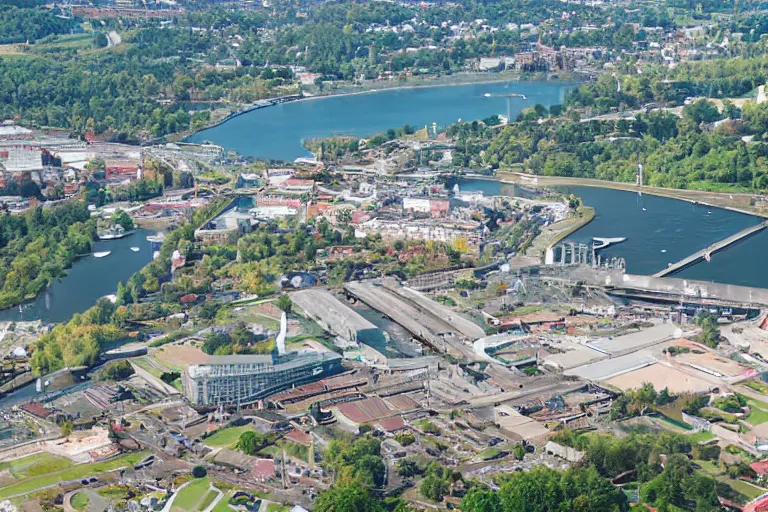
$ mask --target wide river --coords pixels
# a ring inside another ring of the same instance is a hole
[[[55,282],[35,300],[22,306],[20,311],[19,306],[0,311],[0,321],[30,321],[40,319],[46,322],[63,322],[69,320],[73,314],[85,311],[103,296],[115,293],[118,282],[126,282],[128,278],[152,260],[152,249],[146,237],[154,232],[139,229],[132,235],[118,240],[94,242],[92,253],[110,251],[109,255],[99,258],[90,255],[76,261],[65,277]],[[130,247],[136,247],[140,250],[135,252]]]
[[[628,241],[609,247],[600,253],[605,257],[622,257],[626,260],[628,272],[635,274],[652,274],[685,257],[747,227],[762,222],[760,218],[723,209],[698,205],[684,201],[645,194],[641,197],[636,193],[596,187],[570,186],[560,188],[582,198],[584,204],[595,208],[596,214],[594,220],[571,235],[568,240],[587,243],[594,237],[626,237]],[[676,277],[768,288],[768,273],[762,270],[762,255],[768,254],[768,231],[763,231],[714,255],[711,262],[701,262],[673,275]],[[465,190],[483,190],[487,195],[514,195],[514,186],[487,180],[460,180],[460,187]]]
[[[507,94],[523,94],[525,98],[509,98],[510,115],[515,118],[522,109],[541,103],[546,106],[563,103],[565,94],[575,84],[562,82],[524,82],[512,81],[486,84],[475,84],[392,89],[369,93],[324,97],[297,101],[252,111],[234,118],[216,127],[195,134],[187,140],[193,142],[210,141],[242,155],[268,159],[292,160],[309,154],[301,145],[302,140],[337,135],[368,136],[408,124],[418,128],[435,123],[442,126],[462,120],[478,120],[497,114],[507,116]]]

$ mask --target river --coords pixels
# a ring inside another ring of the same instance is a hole
[[[459,119],[476,120],[499,114],[507,116],[507,98],[486,95],[524,94],[527,99],[509,98],[510,112],[513,118],[523,109],[540,103],[546,106],[563,103],[565,94],[575,84],[563,82],[526,82],[512,81],[485,84],[474,84],[393,89],[361,94],[333,96],[296,101],[252,111],[234,118],[216,127],[199,132],[188,138],[189,142],[209,141],[245,156],[293,161],[297,157],[309,156],[300,143],[306,139],[339,135],[368,136],[407,124],[418,128],[435,123],[442,126],[455,122]]]
[[[594,207],[596,211],[594,220],[571,235],[568,240],[587,243],[594,237],[626,237],[628,241],[609,247],[600,253],[605,257],[624,257],[627,264],[627,272],[635,274],[652,274],[685,257],[747,227],[761,222],[761,218],[724,209],[704,206],[669,198],[604,188],[577,186],[557,187],[582,198],[585,205]],[[711,261],[698,263],[674,275],[683,278],[768,288],[768,273],[763,271],[762,256],[768,252],[768,231],[763,231],[714,255]],[[458,182],[463,190],[482,190],[487,194],[508,195],[515,188],[492,180],[467,180]]]
[[[125,282],[132,275],[152,260],[152,251],[146,236],[154,232],[140,229],[132,235],[118,240],[94,242],[92,253],[110,251],[109,256],[98,258],[90,255],[76,261],[65,277],[55,282],[33,301],[23,305],[21,312],[18,306],[0,311],[0,321],[30,321],[39,319],[46,323],[67,321],[76,313],[80,313],[88,309],[100,298],[116,291],[118,282]],[[139,252],[132,251],[131,247],[139,247]]]

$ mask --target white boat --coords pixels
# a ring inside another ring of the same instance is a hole
[[[130,247],[131,251],[135,252],[139,252],[140,250],[140,248],[138,247]]]
[[[111,251],[105,251],[101,252],[97,252],[93,253],[93,256],[97,258],[100,258],[108,256],[110,253],[111,255]]]
[[[489,93],[485,93],[484,96],[487,97],[491,97],[491,94]]]

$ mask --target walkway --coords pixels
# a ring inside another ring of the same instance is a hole
[[[768,227],[768,220],[761,223],[747,228],[739,232],[713,244],[681,260],[654,274],[653,277],[664,277],[677,272],[695,263],[701,259],[708,259],[711,255],[759,232]]]

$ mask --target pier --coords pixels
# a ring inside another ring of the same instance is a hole
[[[687,267],[692,265],[703,259],[708,259],[711,255],[753,235],[768,227],[768,220],[753,226],[752,226],[713,244],[681,260],[654,274],[653,277],[665,277],[680,271]]]

